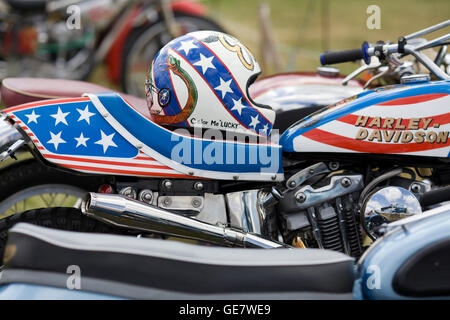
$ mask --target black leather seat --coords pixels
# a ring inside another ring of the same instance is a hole
[[[47,0],[6,0],[6,1],[12,9],[19,11],[43,11],[47,8],[46,7]]]
[[[354,268],[353,259],[338,252],[314,249],[253,249],[210,247],[183,243],[176,241],[148,239],[125,236],[81,233],[55,230],[22,223],[11,229],[4,259],[6,266],[1,278],[1,283],[31,283],[65,288],[68,275],[66,271],[70,265],[78,265],[81,271],[81,288],[85,290],[131,298],[182,299],[331,299],[351,298],[354,278]]]

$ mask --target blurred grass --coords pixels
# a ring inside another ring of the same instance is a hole
[[[265,2],[270,6],[271,14],[271,24],[274,31],[277,48],[280,54],[282,62],[282,71],[305,70],[315,70],[319,65],[319,54],[327,49],[337,50],[358,48],[364,40],[371,42],[379,40],[389,40],[396,41],[400,35],[406,35],[450,18],[450,0],[316,0],[206,0],[201,2],[206,4],[210,10],[210,15],[220,23],[226,30],[234,35],[250,48],[260,61],[261,54],[258,13],[260,3]],[[368,5],[378,5],[381,10],[381,30],[369,30],[366,26],[366,21],[369,16],[366,12]],[[328,16],[329,34],[328,48],[322,36],[322,26],[324,11],[328,2]],[[345,74],[350,72],[356,67],[350,63],[338,65]],[[436,36],[443,33],[436,32]]]
[[[258,17],[258,9],[261,3],[265,2],[269,5],[271,14],[271,24],[274,32],[276,45],[282,62],[280,72],[297,71],[313,71],[319,66],[319,54],[327,49],[336,50],[350,49],[360,47],[362,42],[366,40],[373,43],[379,40],[387,40],[396,41],[400,35],[406,35],[450,18],[450,0],[309,0],[198,0],[209,8],[209,16],[249,47],[261,63],[261,58],[260,29],[260,23]],[[366,12],[368,5],[378,5],[381,10],[381,30],[369,30],[366,26],[366,21],[369,16]],[[116,89],[120,89],[108,80],[103,66],[98,66],[90,77],[90,81]],[[346,75],[355,69],[357,65],[350,63],[335,65]],[[266,75],[277,71],[268,66],[262,72]],[[328,37],[324,36],[326,28],[322,28],[325,20],[328,25]],[[444,33],[435,32],[433,38]]]

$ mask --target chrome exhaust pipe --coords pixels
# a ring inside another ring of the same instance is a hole
[[[121,227],[157,233],[202,241],[219,245],[260,248],[273,248],[286,247],[286,245],[273,241],[265,239],[257,235],[248,233],[235,229],[213,225],[206,223],[168,211],[158,207],[131,199],[121,195],[113,194],[89,193],[82,203],[81,208],[82,213],[95,219]]]

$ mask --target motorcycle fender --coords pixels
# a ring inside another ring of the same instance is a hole
[[[119,84],[122,66],[122,54],[126,41],[133,29],[139,26],[135,22],[141,15],[143,8],[138,6],[132,10],[126,19],[121,30],[118,34],[106,57],[107,70],[109,78],[115,83]],[[183,13],[195,16],[204,16],[206,13],[206,6],[189,0],[172,1],[170,5],[174,13]]]
[[[177,177],[184,177],[186,176],[160,163],[154,159],[142,153],[116,132],[96,110],[89,97],[79,97],[39,101],[8,108],[2,111],[9,120],[21,128],[44,159],[58,166],[84,173],[124,175],[130,176]],[[12,137],[9,141],[23,137],[12,125],[8,124],[9,128],[3,137]],[[102,145],[108,139],[112,140],[106,144]],[[89,148],[85,146],[94,146]]]
[[[129,13],[124,22],[122,28],[119,32],[116,38],[110,48],[107,54],[106,58],[107,72],[109,77],[115,84],[119,84],[121,74],[122,62],[122,56],[124,47],[127,39],[134,27],[134,23],[135,19],[139,16],[142,10],[141,6],[137,6]]]
[[[180,0],[178,1],[172,1],[170,5],[173,11],[192,15],[197,16],[205,16],[207,12],[207,11],[206,7],[202,4],[194,1],[188,0]]]
[[[442,281],[448,273],[445,263],[448,252],[448,246],[450,235],[450,205],[446,204],[402,220],[400,225],[390,227],[385,235],[377,240],[365,253],[358,262],[358,279],[355,283],[359,292],[361,298],[371,300],[412,299],[449,299],[449,288],[448,281]],[[408,283],[402,281],[405,272],[410,275]],[[438,265],[428,261],[439,261]]]
[[[229,180],[280,181],[284,179],[281,161],[281,148],[278,144],[235,142],[225,140],[199,139],[184,134],[176,133],[159,126],[140,113],[118,94],[113,93],[89,94],[84,97],[57,99],[35,102],[6,109],[4,113],[27,134],[44,159],[56,165],[76,171],[94,174],[150,177],[205,178]],[[216,160],[208,150],[221,150],[220,154],[224,155],[228,151],[231,158]],[[183,158],[178,157],[182,147]]]

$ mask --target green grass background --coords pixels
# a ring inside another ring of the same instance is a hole
[[[375,42],[379,40],[387,40],[396,41],[399,36],[408,34],[440,22],[450,19],[450,0],[196,0],[202,3],[208,8],[208,15],[252,50],[257,59],[261,62],[261,53],[265,45],[261,43],[260,28],[260,22],[258,18],[258,8],[262,2],[269,4],[271,17],[270,21],[274,35],[281,62],[280,72],[297,71],[313,71],[319,66],[319,54],[327,49],[335,50],[350,49],[360,47],[363,41]],[[369,30],[366,26],[366,21],[369,16],[366,12],[368,5],[378,5],[381,10],[381,30]],[[107,78],[104,71],[104,67],[100,66],[95,69],[89,80],[104,85],[117,89]],[[346,75],[358,66],[351,63],[336,65]],[[266,75],[277,72],[273,67],[267,65],[262,74]],[[444,32],[437,32],[431,36],[436,37],[450,31],[448,27]],[[323,26],[324,22],[328,24],[328,33]],[[328,42],[324,41],[326,32],[328,36]]]
[[[203,2],[209,7],[211,16],[218,20],[226,29],[237,37],[252,50],[257,57],[261,56],[262,46],[260,42],[259,32],[258,8],[261,2],[265,2],[270,6],[271,16],[271,23],[282,60],[282,71],[303,70],[313,70],[319,66],[318,58],[321,52],[327,49],[338,50],[355,48],[360,47],[363,41],[375,42],[379,40],[387,40],[396,41],[399,36],[408,34],[445,20],[450,19],[450,0],[444,0],[273,0],[208,0]],[[381,30],[369,30],[366,25],[366,21],[369,16],[366,12],[368,5],[378,5],[381,10]],[[328,24],[328,48],[323,41],[323,33],[326,29],[321,26],[325,20]],[[346,74],[355,68],[350,64],[344,64],[339,66]],[[436,36],[449,32],[448,28],[443,32],[436,32]]]

